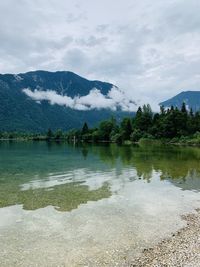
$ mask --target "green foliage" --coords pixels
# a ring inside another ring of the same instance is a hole
[[[141,131],[145,131],[145,132],[149,130],[149,129],[152,125],[153,114],[151,109],[150,105],[144,105],[143,108],[139,107],[135,117],[133,121],[133,128],[140,129]]]
[[[124,118],[121,123],[121,128],[122,136],[123,140],[130,140],[130,136],[132,132],[132,123],[130,118]]]
[[[110,120],[108,121],[104,121],[100,123],[98,132],[99,136],[99,140],[105,141],[109,141],[110,140],[110,136],[112,131],[114,127],[114,125],[112,121]]]
[[[141,108],[140,106],[134,118],[126,117],[124,118],[119,125],[114,117],[108,120],[102,121],[97,128],[89,128],[86,122],[83,125],[82,129],[73,129],[65,133],[60,129],[53,133],[50,128],[46,134],[21,133],[17,132],[0,132],[0,139],[21,139],[44,140],[61,140],[65,139],[70,142],[113,142],[117,143],[138,142],[140,141],[144,143],[148,141],[163,140],[166,142],[174,143],[191,144],[200,145],[200,112],[195,113],[191,110],[188,112],[184,103],[180,109],[172,107],[165,110],[162,106],[160,112],[153,114],[150,105],[145,105]]]
[[[143,132],[139,129],[135,129],[131,134],[130,136],[130,140],[134,142],[136,142],[140,140],[143,136]]]
[[[48,129],[47,136],[48,141],[49,140],[53,138],[53,133],[51,129]]]
[[[111,140],[113,142],[120,144],[123,142],[123,135],[121,133],[117,133],[114,135],[112,135]]]
[[[56,140],[63,139],[63,133],[61,129],[58,129],[55,133],[55,138]]]
[[[93,131],[92,136],[92,141],[94,142],[98,142],[99,136],[98,130],[94,130],[96,131]]]
[[[82,128],[81,134],[84,135],[88,133],[89,129],[87,123],[85,122]]]

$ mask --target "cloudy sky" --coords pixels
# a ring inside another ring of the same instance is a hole
[[[40,69],[55,71],[60,70],[69,70],[90,79],[97,79],[114,83],[126,92],[126,96],[142,102],[150,102],[154,108],[158,102],[166,99],[184,90],[200,90],[200,0],[194,0],[84,0],[0,0],[0,73],[17,73]]]

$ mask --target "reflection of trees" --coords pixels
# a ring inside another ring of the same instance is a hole
[[[14,186],[14,187],[10,184],[10,188],[2,188],[5,190],[1,190],[0,199],[0,208],[17,204],[23,204],[23,209],[28,210],[34,210],[45,207],[50,205],[55,207],[58,211],[70,211],[77,208],[81,204],[87,203],[89,201],[97,201],[103,198],[107,198],[111,196],[111,192],[110,192],[108,184],[104,182],[103,186],[98,189],[94,190],[89,190],[89,187],[80,183],[71,183],[67,184],[57,185],[52,188],[45,188],[31,189],[23,191],[20,190],[19,187]]]
[[[0,158],[0,207],[18,204],[23,204],[25,209],[34,209],[51,205],[58,207],[59,210],[70,210],[77,207],[80,203],[85,203],[90,200],[94,201],[102,198],[110,196],[109,186],[105,184],[97,190],[90,191],[87,186],[79,183],[74,183],[54,186],[53,191],[41,188],[32,190],[20,191],[20,185],[39,179],[44,179],[51,173],[67,173],[73,170],[78,169],[86,168],[94,173],[108,171],[112,169],[116,169],[116,177],[120,174],[124,167],[135,169],[139,178],[150,181],[154,171],[160,173],[160,179],[165,180],[169,180],[179,187],[187,189],[200,189],[200,149],[188,147],[160,146],[118,146],[114,144],[95,145],[89,144],[82,144],[74,146],[52,143],[50,148],[44,143],[31,143],[13,144],[8,143],[0,144],[1,151]]]
[[[131,166],[136,169],[138,177],[150,181],[152,174],[153,170],[161,173],[160,178],[162,180],[166,179],[170,179],[171,181],[179,179],[183,182],[193,179],[200,179],[200,149],[198,148],[187,147],[161,146],[121,146],[111,145],[103,149],[97,150],[102,160],[112,163],[116,163],[116,159],[120,158],[124,166]]]
[[[108,185],[104,185],[97,190],[90,190],[86,185],[80,184],[68,184],[56,186],[49,191],[41,188],[32,190],[20,191],[20,186],[35,181],[46,181],[55,175],[70,174],[73,178],[73,170],[81,170],[86,167],[88,170],[95,171],[105,170],[106,164],[99,160],[98,156],[95,157],[94,153],[90,153],[92,149],[91,146],[84,145],[76,146],[72,146],[62,143],[58,144],[54,142],[50,143],[44,142],[27,142],[17,143],[17,142],[10,144],[5,142],[0,144],[1,151],[0,156],[0,207],[9,206],[17,204],[22,204],[25,209],[35,209],[49,205],[57,206],[61,210],[70,210],[77,207],[80,204],[89,201],[95,201],[102,198],[111,196]],[[79,177],[80,180],[85,178],[83,174],[83,177]]]
[[[87,159],[88,153],[89,151],[87,147],[85,145],[82,149],[82,154],[84,159]]]
[[[98,152],[101,159],[112,164],[113,165],[115,165],[117,159],[119,155],[118,151],[117,146],[109,145],[105,145],[103,146],[99,146],[98,148]]]

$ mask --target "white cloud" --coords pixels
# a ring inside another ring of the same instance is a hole
[[[88,0],[84,1],[78,0],[71,1],[67,0],[34,0],[30,1],[22,0],[0,1],[0,34],[1,38],[0,51],[0,72],[7,73],[18,73],[36,69],[43,69],[52,71],[59,70],[69,70],[77,73],[87,78],[107,81],[124,89],[126,96],[136,100],[140,99],[142,104],[147,101],[155,107],[160,102],[184,90],[200,90],[200,76],[198,72],[200,65],[200,51],[199,47],[200,35],[200,18],[199,13],[200,1],[194,0],[156,0],[152,1],[146,0],[120,0],[116,1],[112,0]]]
[[[132,100],[128,100],[124,93],[120,89],[116,87],[112,87],[110,91],[109,91],[107,95],[103,95],[99,90],[95,88],[90,91],[88,95],[82,96],[76,96],[72,98],[66,95],[59,95],[56,91],[52,90],[47,90],[45,91],[36,89],[33,91],[28,88],[22,90],[27,96],[34,100],[38,103],[45,100],[49,102],[49,103],[53,105],[55,104],[68,107],[77,110],[81,110],[104,109],[108,109],[115,110],[120,109],[124,111],[136,111],[137,106]]]

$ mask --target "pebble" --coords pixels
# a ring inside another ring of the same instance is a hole
[[[178,231],[172,235],[172,237],[162,241],[157,246],[148,249],[144,249],[142,255],[138,258],[134,259],[128,267],[196,267],[200,266],[200,209],[198,209],[197,213],[184,216],[182,216],[187,222],[187,226]]]

